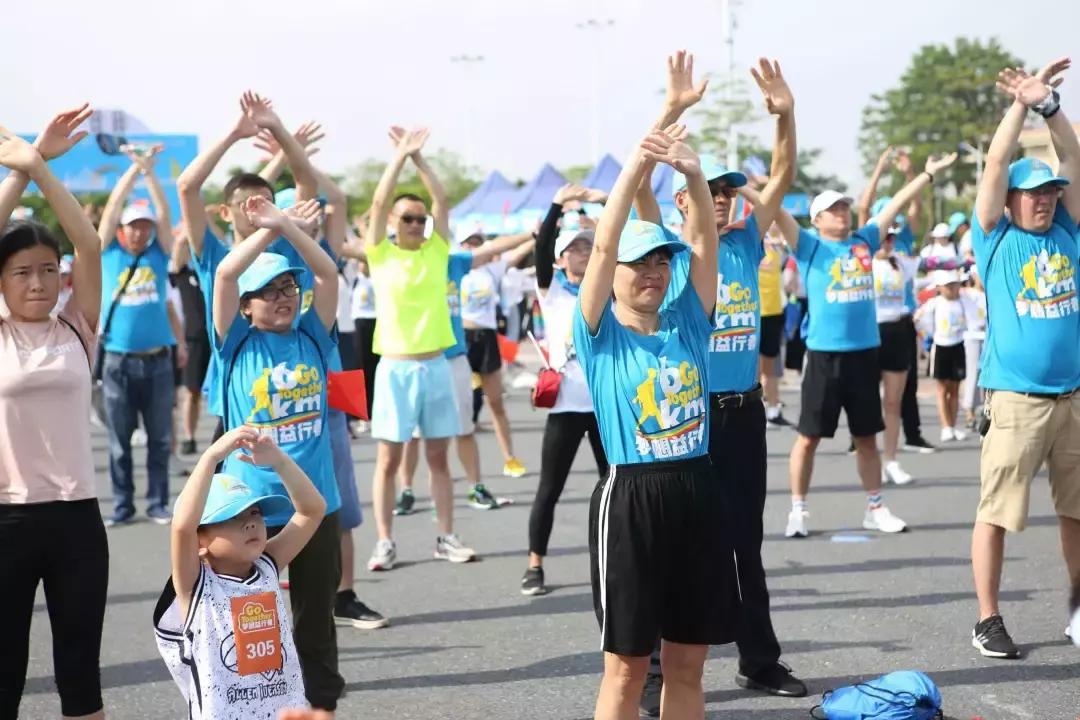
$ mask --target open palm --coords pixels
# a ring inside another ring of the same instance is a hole
[[[666,94],[666,101],[668,105],[685,110],[696,104],[702,99],[708,84],[706,80],[695,86],[693,79],[694,56],[685,51],[681,50],[668,58],[668,76]]]
[[[279,230],[285,221],[285,216],[273,203],[263,196],[252,196],[245,201],[244,211],[250,222],[257,227],[275,230]]]
[[[11,170],[28,173],[43,160],[37,149],[24,140],[5,128],[0,127],[0,166],[6,167]]]
[[[999,73],[996,85],[999,90],[1025,105],[1029,107],[1036,105],[1048,96],[1051,91],[1051,87],[1039,77],[1031,75],[1021,68],[1006,68]]]
[[[308,199],[297,203],[283,212],[304,232],[309,235],[313,235],[318,226],[321,219],[322,208],[318,200],[312,199]]]
[[[700,168],[700,160],[697,154],[684,141],[687,135],[686,126],[678,125],[672,125],[664,130],[651,133],[642,141],[641,146],[647,158],[670,165],[676,170],[684,174],[691,174]]]
[[[51,160],[64,154],[88,135],[86,130],[76,132],[77,128],[85,122],[94,112],[87,102],[81,106],[58,114],[52,118],[36,139],[34,144],[43,158],[47,160]]]
[[[783,76],[779,63],[775,60],[771,61],[763,57],[759,61],[759,68],[751,68],[751,73],[763,95],[769,114],[782,115],[792,112],[794,105],[793,95]]]
[[[260,128],[269,128],[277,124],[278,118],[272,109],[272,103],[268,98],[264,98],[251,90],[244,92],[241,101],[241,106],[245,114],[256,125]]]

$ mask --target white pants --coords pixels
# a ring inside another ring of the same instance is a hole
[[[965,410],[972,410],[983,404],[983,391],[978,387],[980,358],[984,342],[982,339],[964,339],[964,345],[966,360],[966,377],[963,383],[960,406]]]

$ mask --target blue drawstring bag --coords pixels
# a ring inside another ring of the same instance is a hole
[[[913,671],[898,671],[883,676],[873,681],[839,688],[824,693],[822,703],[811,711],[812,717],[822,720],[939,720],[943,717],[941,709],[942,699],[939,691],[932,680],[924,673]]]

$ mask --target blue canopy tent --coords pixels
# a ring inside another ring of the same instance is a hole
[[[517,191],[511,204],[511,212],[514,218],[511,230],[516,231],[528,228],[540,221],[547,212],[557,190],[568,182],[550,163],[546,163],[535,176],[524,186]]]
[[[621,164],[610,154],[605,154],[581,183],[585,188],[594,188],[607,192],[611,191],[622,168]]]
[[[451,217],[457,218],[474,213],[491,212],[502,212],[504,203],[517,188],[498,171],[494,171],[456,206],[451,211]]]

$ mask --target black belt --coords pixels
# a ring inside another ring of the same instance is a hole
[[[118,352],[108,351],[112,354],[124,357],[129,357],[141,359],[150,359],[167,355],[171,353],[171,346],[162,346],[147,351],[131,352]]]
[[[710,402],[718,409],[739,409],[754,402],[762,402],[763,393],[762,386],[759,384],[750,390],[745,392],[732,392],[724,391],[710,394]]]
[[[1036,399],[1053,400],[1055,401],[1069,398],[1080,392],[1080,387],[1061,393],[1045,393],[1023,392],[1018,392],[1017,394]]]

